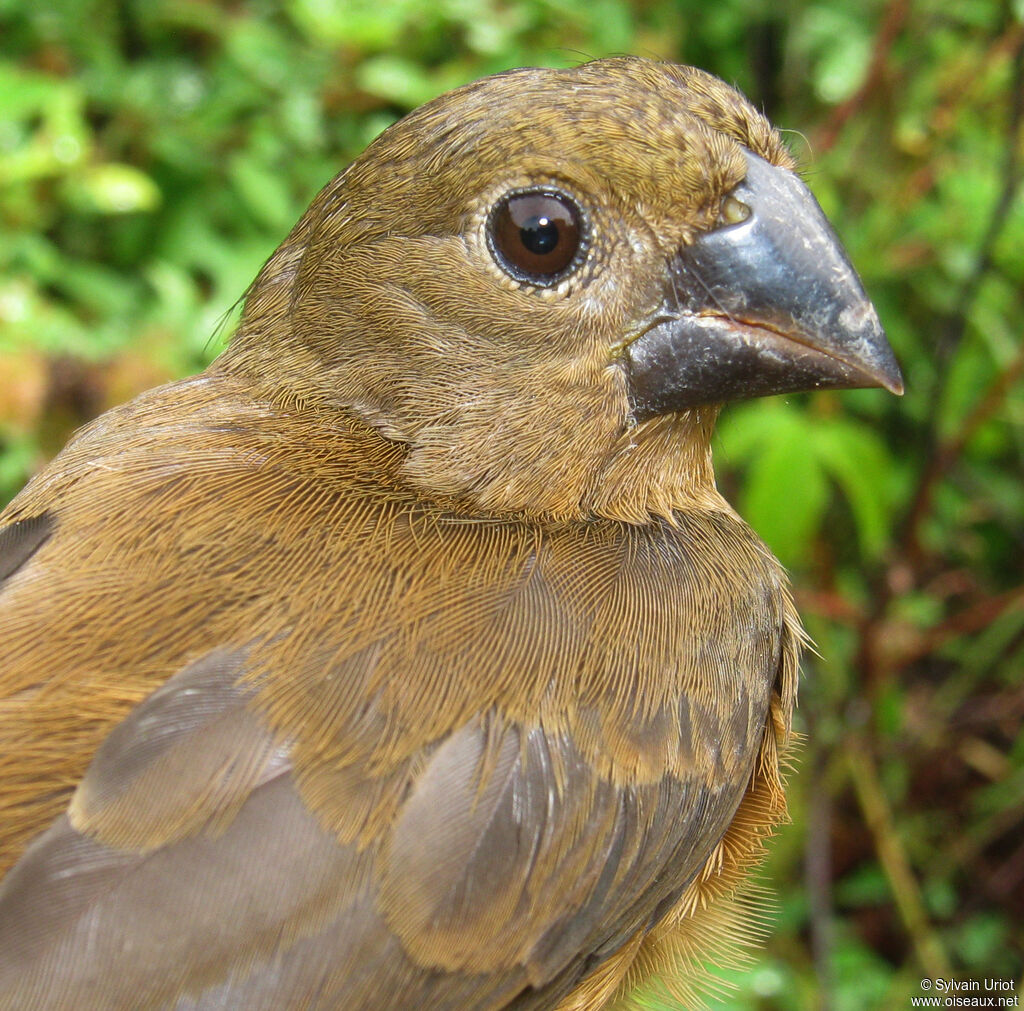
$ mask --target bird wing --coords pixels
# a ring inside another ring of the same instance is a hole
[[[609,523],[541,530],[524,523],[469,522],[381,495],[379,475],[365,487],[321,467],[322,447],[292,419],[286,433],[265,416],[247,433],[236,403],[230,430],[206,418],[197,434],[179,421],[131,449],[132,458],[98,460],[89,436],[74,445],[54,489],[32,489],[2,539],[10,573],[3,587],[0,740],[10,769],[32,748],[44,759],[51,726],[71,753],[93,724],[107,727],[65,814],[37,839],[0,886],[0,1008],[544,1008],[676,902],[722,836],[748,785],[780,664],[783,603],[754,539],[727,515],[682,518],[652,530]],[[756,572],[738,571],[728,593],[708,575],[736,537]],[[345,433],[333,431],[332,457],[374,469],[368,442],[338,451]],[[143,512],[136,541],[107,541],[104,526]],[[58,764],[35,792],[58,797],[69,770]],[[64,512],[27,514],[57,493]],[[681,619],[688,607],[713,616],[698,628]],[[116,445],[116,417],[104,421],[103,445]],[[153,417],[183,393],[155,395]],[[647,691],[652,670],[663,687]]]
[[[693,842],[718,837],[736,799],[692,782],[666,782],[632,791],[599,780],[569,741],[508,725],[497,740],[487,720],[472,722],[439,743],[412,778],[396,822],[370,845],[340,844],[302,800],[286,746],[277,743],[251,706],[252,691],[239,686],[245,657],[218,649],[184,669],[133,711],[101,745],[66,814],[33,844],[0,889],[0,1006],[48,1008],[380,1007],[383,993],[389,1007],[505,1007],[525,988],[561,990],[630,937],[674,891],[658,894],[652,872],[669,868],[681,888],[706,856]],[[338,775],[339,788],[352,790],[356,771]]]

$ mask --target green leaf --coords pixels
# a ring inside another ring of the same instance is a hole
[[[890,484],[888,476],[892,467],[891,454],[876,432],[859,420],[840,417],[816,423],[811,431],[813,447],[822,465],[837,482],[850,506],[856,526],[862,554],[876,558],[888,544],[893,512],[885,494]]]
[[[443,84],[434,77],[427,74],[414,62],[395,56],[383,55],[362,62],[357,72],[357,82],[362,90],[381,99],[411,108],[428,101],[444,90]]]
[[[62,93],[68,91],[68,85],[63,82],[41,74],[24,71],[10,64],[0,63],[0,120],[12,120],[37,115],[55,102]]]
[[[160,191],[153,179],[141,170],[131,165],[115,163],[108,163],[86,167],[66,184],[66,193],[70,201],[81,210],[109,214],[121,214],[154,210],[161,201]]]
[[[232,159],[229,172],[233,184],[250,212],[257,220],[275,230],[285,231],[296,216],[298,211],[285,184],[285,175],[262,163],[250,155],[242,154]]]
[[[717,427],[716,442],[716,459],[730,465],[748,462],[776,427],[788,424],[788,414],[794,410],[781,400],[761,400],[729,405],[724,411]]]
[[[821,522],[828,499],[828,484],[820,460],[809,444],[806,426],[795,412],[780,413],[768,437],[762,444],[749,469],[741,512],[785,564],[794,566],[808,559],[815,533]]]
[[[346,3],[335,0],[292,0],[288,5],[288,12],[310,40],[320,44],[336,44],[378,51],[392,47],[397,43],[407,26],[409,17],[416,7],[410,0],[387,0],[383,3],[372,0],[350,0]]]

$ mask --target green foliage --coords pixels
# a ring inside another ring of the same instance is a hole
[[[821,530],[833,495],[829,486],[832,481],[851,512],[860,557],[874,561],[887,545],[890,519],[895,503],[891,456],[879,434],[851,417],[819,414],[809,426],[807,412],[781,399],[765,405],[744,404],[728,411],[719,427],[720,459],[746,472],[739,511],[752,522],[784,563],[795,566],[809,562],[817,533]]]
[[[800,721],[807,738],[791,790],[794,821],[775,842],[766,873],[780,891],[776,932],[752,971],[736,974],[731,1007],[753,1009],[907,1007],[923,976],[946,970],[975,978],[1021,976],[1024,914],[1024,735],[1024,589],[1024,391],[1024,198],[1021,190],[1024,5],[1019,1],[794,0],[782,8],[765,0],[441,0],[299,0],[228,3],[211,0],[0,0],[0,498],[5,499],[88,417],[144,388],[203,366],[219,351],[246,285],[319,188],[393,119],[443,90],[484,74],[523,64],[565,65],[614,52],[635,52],[698,64],[739,85],[781,125],[864,280],[905,368],[908,395],[900,401],[876,390],[731,405],[723,414],[715,447],[720,483],[792,572],[800,606],[820,655],[807,658]]]

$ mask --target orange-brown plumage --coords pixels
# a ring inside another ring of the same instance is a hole
[[[790,161],[769,125],[722,82],[690,69],[624,58],[564,71],[517,71],[468,86],[406,117],[325,189],[254,282],[232,345],[203,375],[153,391],[93,422],[2,514],[0,581],[0,873],[53,821],[0,886],[0,1007],[615,1008],[652,973],[675,977],[730,929],[744,934],[737,889],[783,809],[778,755],[788,736],[801,634],[781,567],[715,490],[709,448],[717,404],[651,409],[633,387],[650,372],[639,354],[679,291],[665,264],[721,227],[720,204],[748,175],[746,150],[787,175]],[[584,241],[567,274],[524,281],[493,248],[493,207],[525,191],[553,194],[581,213]],[[844,379],[823,372],[825,386],[894,379],[870,354],[843,354]]]

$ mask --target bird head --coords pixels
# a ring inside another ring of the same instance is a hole
[[[899,393],[903,382],[876,315],[844,253],[774,129],[745,99],[718,79],[691,67],[620,57],[565,70],[520,69],[475,82],[430,102],[392,126],[320,194],[250,288],[238,333],[216,368],[246,373],[287,409],[348,413],[403,447],[402,477],[421,492],[495,513],[535,513],[566,518],[597,514],[637,522],[715,495],[709,452],[711,429],[723,401],[824,387],[882,386]]]

